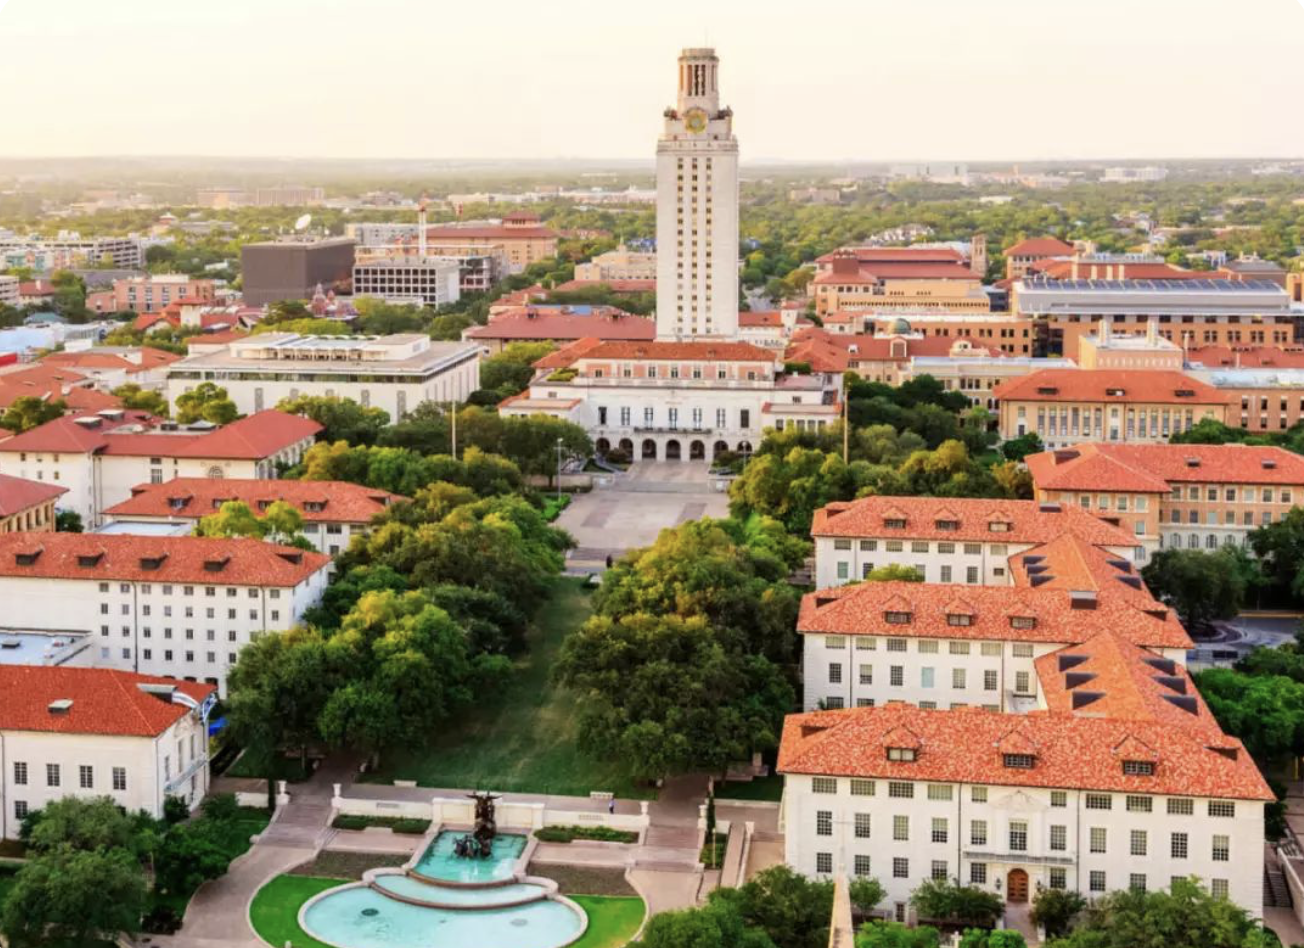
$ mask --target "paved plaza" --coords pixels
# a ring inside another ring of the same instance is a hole
[[[571,572],[598,572],[608,556],[618,557],[629,549],[650,545],[663,529],[704,517],[725,517],[728,513],[728,496],[722,479],[710,477],[708,464],[704,462],[649,462],[637,462],[624,474],[616,475],[610,487],[595,487],[590,493],[577,495],[556,523],[569,532],[578,543],[567,561]]]

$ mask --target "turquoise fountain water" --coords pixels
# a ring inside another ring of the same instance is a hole
[[[561,948],[580,937],[588,924],[581,910],[568,900],[554,898],[555,885],[544,880],[518,880],[515,867],[529,840],[522,836],[501,835],[495,840],[492,858],[462,860],[453,855],[452,846],[460,833],[440,832],[408,872],[381,870],[368,874],[364,881],[333,889],[310,901],[301,911],[300,922],[305,931],[322,942],[341,948]]]

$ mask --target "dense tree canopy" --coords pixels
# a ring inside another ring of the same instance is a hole
[[[1247,587],[1246,572],[1242,567],[1243,552],[1237,547],[1224,546],[1211,554],[1199,550],[1169,549],[1157,551],[1142,569],[1142,578],[1155,597],[1175,608],[1184,625],[1193,629],[1207,626],[1212,620],[1234,616],[1244,603]]]
[[[379,434],[389,423],[389,414],[379,407],[365,407],[350,399],[334,396],[310,396],[305,395],[295,398],[286,398],[276,405],[277,410],[310,418],[323,426],[323,431],[319,435],[320,440],[331,442],[344,441],[354,446],[367,446],[375,443]]]
[[[66,410],[66,404],[60,399],[50,401],[34,396],[21,396],[13,401],[10,405],[0,416],[0,428],[16,433],[25,432],[62,416]]]
[[[202,420],[216,424],[226,424],[236,419],[239,415],[237,408],[225,389],[212,382],[202,382],[192,390],[178,395],[176,399],[177,421],[183,424],[188,424]]]
[[[145,411],[158,417],[168,418],[170,411],[166,398],[159,392],[142,388],[138,383],[125,383],[112,390],[112,394],[120,400],[124,408]]]

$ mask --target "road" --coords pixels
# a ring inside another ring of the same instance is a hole
[[[1300,619],[1295,617],[1268,617],[1239,615],[1235,619],[1214,622],[1215,632],[1211,635],[1202,635],[1196,641],[1196,647],[1191,657],[1191,663],[1199,667],[1214,665],[1231,665],[1242,656],[1258,647],[1276,647],[1293,640],[1301,624]]]

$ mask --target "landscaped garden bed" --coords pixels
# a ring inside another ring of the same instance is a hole
[[[430,828],[431,820],[415,818],[340,814],[332,820],[332,827],[339,830],[362,830],[372,827],[387,827],[395,833],[418,835],[424,834]]]
[[[540,828],[534,832],[535,838],[542,842],[559,843],[569,843],[576,840],[585,840],[620,843],[636,843],[640,835],[635,832],[618,830],[603,826],[572,826],[552,826]]]

